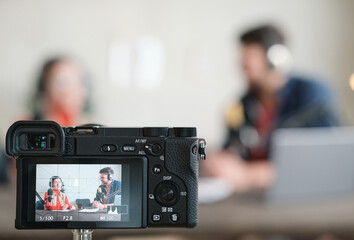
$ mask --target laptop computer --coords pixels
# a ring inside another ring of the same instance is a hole
[[[274,182],[268,192],[267,197],[270,201],[281,202],[287,201],[316,200],[326,198],[330,198],[354,194],[354,128],[348,127],[337,127],[333,128],[317,128],[295,129],[283,129],[276,131],[272,139],[271,158],[274,164],[276,177]]]

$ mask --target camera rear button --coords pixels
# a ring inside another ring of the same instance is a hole
[[[152,170],[154,174],[160,174],[162,170],[162,167],[159,165],[155,165]]]
[[[157,155],[158,154],[160,153],[162,149],[161,145],[157,144],[153,144],[155,145],[152,145],[151,149],[152,153]]]
[[[172,215],[171,213],[170,220],[173,222],[178,222],[179,218],[179,214],[177,213],[173,213]]]
[[[115,152],[117,149],[118,148],[114,145],[103,145],[101,149],[103,153],[104,152]]]
[[[192,151],[193,154],[195,155],[198,151],[197,146],[193,146]]]
[[[152,220],[155,222],[159,222],[161,219],[161,214],[155,214],[152,216]]]
[[[124,145],[122,148],[123,152],[134,152],[136,150],[136,146],[132,145]]]

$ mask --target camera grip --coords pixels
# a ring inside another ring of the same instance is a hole
[[[196,226],[198,217],[197,214],[198,206],[197,208],[198,200],[198,154],[193,154],[192,151],[193,146],[197,146],[198,138],[170,138],[166,140],[166,153],[165,166],[168,171],[180,177],[185,184],[187,191],[187,227],[191,228]]]

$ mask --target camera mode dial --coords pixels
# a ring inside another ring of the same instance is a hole
[[[174,133],[176,137],[196,137],[197,133],[196,132],[196,128],[184,127],[175,127],[174,129]]]

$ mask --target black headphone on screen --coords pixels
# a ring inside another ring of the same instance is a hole
[[[99,173],[101,174],[105,174],[107,175],[107,179],[110,180],[114,179],[113,178],[114,172],[112,168],[110,167],[106,167],[102,169],[101,169]]]
[[[109,173],[107,175],[108,180],[112,180],[113,178],[113,174]]]
[[[52,176],[50,179],[49,183],[49,187],[51,187],[52,189],[53,184],[52,183],[54,179],[60,179],[60,180],[62,184],[62,188],[65,186],[63,181],[62,181],[61,177],[57,176]]]

